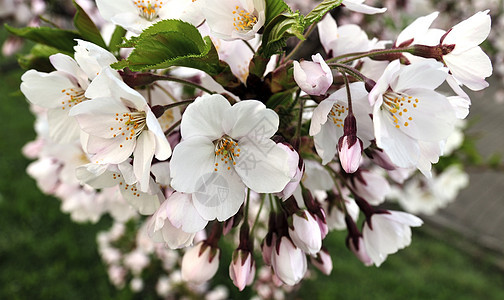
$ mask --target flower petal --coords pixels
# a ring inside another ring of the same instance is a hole
[[[138,180],[137,185],[142,192],[147,192],[149,188],[149,182],[151,178],[150,173],[150,168],[153,156],[155,151],[156,143],[153,133],[145,129],[137,138],[136,146],[133,153],[134,158],[133,162],[133,166],[135,175]]]
[[[259,193],[272,193],[281,191],[291,179],[289,175],[288,154],[271,140],[267,139],[262,141],[258,141],[247,139],[243,139],[238,142],[241,150],[239,157],[235,157],[236,164],[235,169],[247,187]]]
[[[178,191],[188,193],[196,192],[197,186],[196,182],[208,174],[212,174],[214,168],[215,152],[213,142],[208,137],[202,136],[194,136],[189,139],[186,139],[181,142],[174,148],[170,164],[170,172],[172,179],[172,187]]]
[[[213,95],[207,95],[196,98],[194,102],[189,105],[184,113],[181,124],[181,134],[183,139],[187,139],[196,136],[204,136],[214,140],[223,136],[222,121],[225,116],[229,114],[230,104],[224,97],[218,94]]]
[[[202,218],[209,221],[215,219],[219,221],[224,221],[236,214],[243,203],[245,199],[245,186],[240,178],[233,169],[225,170],[222,169],[216,172],[208,173],[199,178],[197,183],[198,185],[193,197],[193,203],[196,209]]]
[[[188,194],[176,192],[167,199],[166,208],[168,212],[168,217],[171,223],[176,227],[181,229],[185,232],[190,233],[195,233],[205,228],[208,222],[201,217],[194,206],[193,201],[191,194]]]
[[[222,127],[225,133],[237,140],[244,138],[257,140],[260,139],[268,139],[274,135],[278,129],[279,121],[278,115],[273,110],[269,109],[261,102],[254,100],[247,100],[234,104],[223,116],[222,123]]]

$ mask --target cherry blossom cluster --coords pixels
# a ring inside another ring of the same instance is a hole
[[[310,267],[330,275],[333,261],[324,240],[331,230],[347,230],[346,247],[366,266],[380,266],[388,256],[411,244],[412,227],[422,226],[422,220],[411,213],[431,214],[454,199],[460,189],[467,185],[468,178],[460,166],[453,164],[442,170],[431,168],[443,157],[457,150],[463,139],[462,129],[471,101],[463,89],[481,90],[489,86],[485,79],[492,74],[492,62],[479,46],[490,33],[491,20],[488,10],[475,12],[473,16],[443,30],[432,26],[439,13],[433,12],[415,20],[390,42],[370,37],[356,24],[338,25],[329,10],[314,8],[315,13],[322,11],[313,21],[293,49],[269,52],[263,36],[270,23],[288,16],[287,12],[273,19],[269,14],[271,2],[263,0],[112,1],[96,0],[97,7],[104,20],[123,29],[129,39],[120,51],[109,50],[83,39],[76,39],[73,53],[56,53],[48,57],[54,71],[28,70],[23,74],[21,88],[36,116],[37,139],[23,148],[25,155],[35,160],[28,168],[28,173],[35,178],[40,189],[61,199],[63,209],[77,222],[95,222],[108,213],[117,223],[110,232],[98,236],[99,249],[114,285],[122,288],[128,280],[132,291],[144,290],[142,276],[150,263],[160,262],[164,273],[159,275],[156,292],[163,297],[180,292],[185,283],[199,295],[209,288],[204,284],[227,265],[230,279],[240,291],[251,285],[262,298],[279,298],[309,274]],[[157,30],[155,26],[168,19],[181,20],[208,38],[224,69],[217,75],[197,69],[205,63],[192,53],[176,58],[185,62],[166,68],[149,67],[141,73],[119,66],[140,51],[140,41],[155,47],[170,47],[169,40],[161,38],[146,42],[142,34]],[[343,0],[337,10],[345,9],[357,14],[379,14],[387,11],[356,0]],[[321,51],[303,59],[296,56],[313,30],[317,28]],[[128,249],[119,247],[127,222],[137,224]],[[220,261],[223,242],[231,243],[234,250],[230,260]],[[397,201],[407,212],[387,209],[382,204],[387,200]],[[448,95],[437,90],[445,82],[452,89]]]

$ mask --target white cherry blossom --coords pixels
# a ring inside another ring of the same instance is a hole
[[[348,105],[346,88],[343,87],[321,102],[314,110],[311,124],[309,134],[314,137],[315,147],[318,154],[322,159],[322,164],[327,164],[333,159],[337,151],[337,147],[339,139],[344,134],[343,129],[344,121],[348,113]],[[357,128],[357,135],[363,142],[363,149],[369,145],[369,141],[373,139],[372,124],[370,116],[371,108],[366,100],[367,93],[362,82],[349,84],[352,97],[352,101],[353,113],[358,121]]]
[[[415,216],[404,212],[393,211],[389,211],[385,213],[374,213],[371,217],[365,224],[362,232],[364,243],[367,253],[373,262],[378,268],[386,259],[389,254],[392,254],[410,245],[411,241],[411,227],[417,227],[422,225],[422,220]]]
[[[170,171],[172,178],[172,187],[178,191],[186,193],[193,193],[193,202],[197,210],[205,220],[212,220],[216,218],[220,221],[226,220],[237,212],[245,198],[245,188],[247,187],[258,193],[267,193],[280,192],[291,179],[287,152],[270,139],[277,130],[279,121],[277,114],[264,106],[261,102],[254,100],[241,101],[232,106],[222,95],[205,95],[198,98],[188,106],[182,118],[181,127],[182,140],[174,149],[170,165]]]
[[[189,22],[196,26],[200,24],[203,20],[199,10],[199,5],[201,1],[187,0],[116,0],[112,1],[106,0],[97,0],[96,3],[100,13],[103,18],[134,33],[139,34],[145,29],[158,21],[166,19],[180,19],[184,21]]]
[[[115,57],[110,53],[104,49],[86,41],[78,40],[78,45],[74,47],[75,51],[75,60],[69,56],[60,53],[50,56],[51,63],[57,70],[50,73],[39,72],[35,70],[29,70],[21,77],[22,81],[20,88],[23,93],[30,102],[34,104],[48,109],[47,114],[47,118],[49,125],[49,136],[54,142],[61,143],[68,143],[77,140],[80,132],[76,121],[68,116],[70,109],[76,105],[89,99],[84,95],[90,83],[102,69],[117,61]]]
[[[264,0],[203,0],[204,9],[201,10],[210,28],[212,36],[226,40],[242,39],[247,40],[253,39],[255,35],[264,24],[266,18],[265,11],[266,4]]]
[[[90,135],[85,147],[92,156],[90,162],[98,164],[118,164],[127,160],[132,153],[134,155],[133,168],[141,191],[148,191],[151,161],[154,156],[160,160],[166,160],[171,154],[171,148],[158,121],[144,98],[136,91],[129,87],[117,77],[109,68],[93,81],[96,87],[108,87],[103,90],[92,89],[88,92],[97,97],[90,101],[86,101],[73,108],[70,114],[76,118],[82,130]],[[104,93],[105,97],[99,97],[100,93]]]
[[[389,65],[370,93],[369,98],[370,104],[374,106],[373,111],[373,117],[374,131],[378,147],[382,148],[393,163],[402,168],[416,167],[425,172],[430,171],[430,162],[435,162],[441,153],[439,143],[448,137],[453,130],[456,119],[454,110],[447,98],[433,90],[445,81],[447,74],[447,69],[442,67],[440,63],[428,60],[402,67],[397,59]]]

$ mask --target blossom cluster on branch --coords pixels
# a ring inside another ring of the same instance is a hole
[[[117,26],[106,39],[84,9],[76,3],[75,31],[44,27],[6,28],[15,35],[36,41],[31,58],[25,60],[21,88],[36,116],[37,139],[24,148],[25,155],[36,160],[28,167],[28,173],[35,178],[40,189],[61,199],[63,209],[76,221],[98,221],[105,212],[112,216],[120,233],[130,221],[139,225],[129,254],[114,248],[122,233],[110,238],[105,232],[97,239],[112,281],[122,287],[129,269],[133,290],[143,289],[141,275],[153,256],[162,262],[164,271],[173,273],[157,282],[159,295],[192,290],[179,288],[181,283],[202,284],[211,279],[220,267],[220,242],[225,239],[234,249],[231,261],[221,262],[229,266],[229,278],[240,291],[251,284],[262,298],[276,297],[274,287],[296,285],[304,278],[310,265],[325,274],[331,273],[333,261],[323,241],[331,230],[347,230],[347,247],[365,266],[380,266],[388,256],[411,244],[411,227],[422,226],[422,220],[411,213],[432,213],[455,198],[458,190],[467,184],[467,176],[456,163],[438,171],[431,166],[461,146],[463,121],[468,114],[471,101],[463,89],[480,90],[489,86],[485,79],[492,74],[492,62],[479,46],[490,33],[491,19],[488,10],[477,12],[471,17],[443,30],[431,26],[440,13],[434,12],[413,21],[392,42],[371,38],[356,24],[338,25],[330,11],[348,10],[361,14],[380,14],[386,11],[357,0],[324,0],[306,14],[293,10],[283,0],[196,0],[188,1],[96,0],[98,10],[106,23]],[[322,48],[305,60],[296,57],[315,28]],[[387,199],[396,199],[408,212],[385,209],[382,204]],[[448,95],[437,90],[445,81],[452,90]],[[298,41],[292,49],[285,46],[288,38]]]

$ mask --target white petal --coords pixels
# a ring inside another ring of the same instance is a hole
[[[443,58],[446,64],[455,78],[472,90],[477,91],[487,87],[489,85],[484,79],[492,74],[492,64],[488,56],[484,53],[480,47],[475,47],[458,55],[451,53],[447,54]]]
[[[168,212],[168,217],[171,223],[176,227],[181,229],[185,232],[190,233],[195,233],[205,228],[208,222],[201,217],[194,206],[191,194],[188,194],[176,192],[167,199],[166,208]]]
[[[235,169],[242,179],[246,186],[259,193],[267,193],[280,192],[291,179],[289,175],[288,154],[269,139],[264,141],[244,140],[238,141],[241,151],[239,157],[235,157],[236,164]]]
[[[150,168],[156,145],[154,134],[147,130],[144,130],[137,138],[136,146],[133,153],[134,158],[133,162],[133,166],[135,175],[138,180],[138,184],[137,185],[142,192],[148,191],[149,187],[149,182],[151,178],[150,173]]]
[[[55,142],[64,144],[65,143],[70,143],[76,141],[79,137],[80,129],[78,124],[76,120],[72,117],[68,117],[68,110],[63,110],[59,108],[47,110],[47,117],[49,125],[50,137]]]
[[[120,13],[127,12],[133,12],[137,13],[138,12],[136,8],[131,0],[118,0],[114,1],[104,0],[97,0],[96,3],[100,13],[104,19],[109,20],[115,15]]]
[[[208,137],[212,140],[222,137],[224,133],[221,125],[225,115],[229,114],[228,112],[231,106],[227,100],[221,95],[216,94],[214,95],[207,95],[196,98],[196,100],[188,106],[184,113],[181,124],[181,134],[183,139],[187,139],[194,136],[204,136]]]
[[[481,11],[456,25],[452,28],[443,41],[444,45],[456,44],[452,54],[459,54],[482,43],[489,35],[491,27],[491,19],[488,14],[490,10],[487,10],[482,12]]]
[[[337,127],[333,124],[328,122],[328,123],[323,125],[319,133],[314,136],[314,140],[315,146],[317,153],[322,159],[322,164],[324,165],[332,161],[337,151],[337,146],[339,138],[343,135],[343,131],[341,127]]]
[[[388,9],[384,8],[377,8],[362,4],[365,1],[361,0],[343,0],[342,3],[347,9],[357,12],[367,14],[373,14],[382,13],[386,11]]]
[[[80,86],[85,90],[89,84],[88,76],[84,72],[79,66],[75,60],[69,56],[59,53],[56,54],[50,56],[51,65],[52,64],[56,70],[67,73],[69,75],[76,78]]]
[[[196,191],[193,195],[193,203],[196,209],[202,218],[209,221],[215,219],[219,221],[224,221],[236,214],[243,203],[245,199],[245,186],[239,176],[232,170],[221,170],[216,172],[208,173],[198,179]]]
[[[328,118],[328,115],[336,101],[331,99],[325,99],[314,109],[313,113],[312,118],[310,125],[309,133],[312,137],[313,136],[319,133],[321,129],[321,125],[323,125],[327,122]]]
[[[152,112],[149,107],[146,107],[147,111],[146,112],[146,123],[149,131],[153,134],[153,138],[155,139],[155,155],[158,160],[165,160],[169,158],[171,154],[171,147],[158,121],[155,116]]]
[[[59,72],[46,73],[38,72],[34,70],[30,70],[23,74],[21,78],[22,82],[20,87],[22,92],[30,102],[45,108],[54,108],[62,106],[61,102],[69,97],[62,91],[69,88],[73,88],[75,85],[70,79]]]
[[[412,104],[417,98],[419,103],[415,103],[416,107],[406,104],[400,108],[403,110],[402,116],[398,116],[400,129],[414,139],[426,141],[439,141],[445,139],[452,133],[456,119],[455,113],[453,108],[445,96],[431,90],[423,89],[409,90],[408,94],[412,96]],[[406,122],[409,126],[405,126]],[[413,119],[409,120],[410,116]]]
[[[257,140],[268,139],[278,130],[279,119],[277,114],[272,109],[267,109],[263,103],[255,100],[246,100],[234,104],[228,112],[223,116],[222,127],[226,133],[234,139],[237,140],[244,138]]]
[[[197,182],[209,174],[212,174],[214,169],[215,153],[213,142],[209,138],[202,136],[195,136],[191,138],[184,140],[174,148],[170,164],[170,173],[172,177],[172,187],[178,191],[188,193],[192,193],[196,191],[197,187]]]
[[[409,65],[402,68],[396,82],[391,84],[391,88],[395,91],[401,91],[413,88],[417,88],[434,89],[441,85],[445,80],[448,74],[447,69],[443,67],[441,63],[430,60],[427,60]]]
[[[94,154],[90,160],[95,163],[102,164],[110,163],[111,164],[118,164],[123,162],[129,158],[133,151],[135,147],[136,143],[136,139],[125,140],[118,138],[110,139],[106,139],[94,136],[90,136],[88,140],[87,149],[90,154]]]
[[[402,43],[410,39],[414,39],[422,36],[426,33],[428,29],[439,14],[439,12],[434,12],[426,16],[419,17],[404,29],[398,36],[394,45],[398,46]]]

